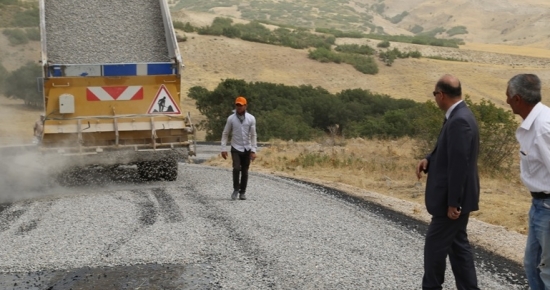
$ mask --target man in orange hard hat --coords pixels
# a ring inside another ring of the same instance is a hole
[[[231,196],[232,201],[238,199],[242,200],[246,200],[246,191],[248,180],[248,171],[250,163],[256,158],[257,143],[256,124],[256,120],[254,116],[247,112],[247,100],[242,96],[238,96],[235,101],[235,109],[233,114],[229,116],[222,134],[221,147],[221,155],[225,160],[228,154],[227,147],[228,136],[231,134],[231,153],[233,169],[233,192]]]

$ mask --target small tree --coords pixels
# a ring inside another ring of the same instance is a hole
[[[37,80],[41,75],[41,67],[33,62],[28,62],[27,64],[13,72],[6,78],[4,94],[8,97],[22,99],[26,105],[38,107],[43,106],[42,94],[37,90]]]
[[[479,162],[482,170],[489,173],[502,172],[506,173],[511,172],[512,162],[513,161],[510,157],[510,152],[517,152],[517,143],[515,133],[518,125],[512,112],[499,108],[493,103],[484,99],[479,103],[473,104],[467,95],[466,101],[478,120],[480,135],[480,149]]]

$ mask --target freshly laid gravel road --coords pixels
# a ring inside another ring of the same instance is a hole
[[[251,172],[247,201],[231,201],[231,171],[226,169],[181,163],[178,181],[149,183],[132,181],[132,169],[124,169],[128,178],[115,182],[91,181],[82,186],[66,188],[52,187],[40,197],[0,207],[0,289],[133,289],[420,289],[423,261],[422,257],[425,225],[380,207],[351,199],[332,189],[288,179]],[[520,267],[476,248],[476,260],[480,289],[527,289]],[[456,289],[449,265],[444,289]]]

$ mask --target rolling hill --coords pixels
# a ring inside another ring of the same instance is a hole
[[[361,88],[389,95],[395,98],[408,98],[419,101],[429,100],[435,83],[439,76],[446,73],[454,74],[461,79],[465,93],[475,101],[488,99],[505,108],[505,93],[507,79],[518,73],[529,72],[538,74],[543,82],[543,101],[547,103],[550,96],[550,48],[548,44],[550,23],[543,19],[549,9],[550,3],[540,0],[519,1],[515,0],[482,0],[476,1],[456,0],[441,2],[418,0],[403,1],[385,0],[382,13],[370,13],[374,24],[383,28],[385,32],[406,33],[412,25],[422,25],[426,30],[442,27],[466,26],[469,33],[455,36],[466,39],[466,44],[459,49],[417,45],[392,42],[390,49],[396,47],[403,51],[418,50],[423,56],[444,57],[466,60],[468,62],[448,61],[427,58],[413,59],[397,59],[390,68],[378,61],[380,72],[376,75],[364,75],[348,64],[322,63],[309,59],[307,49],[301,50],[220,37],[177,32],[187,36],[187,40],[179,44],[186,68],[182,76],[182,88],[184,92],[193,86],[200,86],[213,90],[222,79],[231,78],[294,85],[304,84],[323,87],[333,93],[350,88]],[[0,98],[0,123],[7,124],[17,116],[18,123],[0,128],[1,143],[10,143],[14,140],[30,140],[30,130],[38,113],[32,110],[21,110],[16,101]],[[39,42],[11,47],[5,36],[0,33],[0,48],[2,64],[9,70],[14,70],[27,61],[39,61]],[[216,16],[233,17],[242,17],[237,5],[202,9],[210,12],[204,12],[181,9],[172,12],[174,21],[189,22],[195,26],[208,26]],[[351,43],[366,44],[376,47],[377,40],[338,38],[337,44]],[[196,109],[192,100],[184,98],[184,111],[190,111],[196,122],[202,118]],[[348,6],[359,10],[380,1],[351,1]],[[408,15],[395,24],[387,19],[408,10]],[[511,23],[521,23],[507,30],[505,34],[500,33]],[[234,22],[247,23],[246,19],[234,18]],[[179,1],[171,0],[173,7],[177,7]],[[517,34],[526,36],[519,38],[510,37]]]

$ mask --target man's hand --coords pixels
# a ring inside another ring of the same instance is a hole
[[[421,173],[426,170],[426,169],[428,165],[428,160],[426,159],[422,159],[418,164],[416,168],[416,174],[418,179],[420,179],[422,177]]]
[[[449,206],[448,209],[448,217],[453,220],[454,220],[458,219],[460,215],[461,209],[460,207],[455,207]]]
[[[250,155],[250,160],[253,161],[254,161],[256,157],[256,153],[255,152],[251,152]]]
[[[223,151],[222,150],[221,155],[223,159],[227,159],[228,153],[229,152]]]

